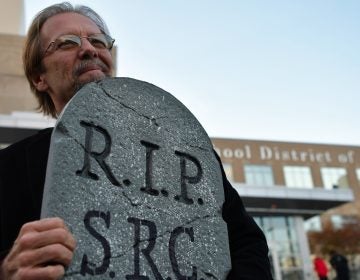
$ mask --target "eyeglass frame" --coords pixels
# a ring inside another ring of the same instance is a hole
[[[77,38],[79,39],[79,43],[76,42],[78,41],[71,41],[78,44],[76,45],[78,46],[73,46],[80,48],[82,45],[82,40],[80,39],[87,39],[91,45],[98,49],[99,47],[94,46],[90,39],[97,39],[92,37],[92,36],[97,35],[103,35],[105,39],[108,44],[108,47],[100,48],[101,49],[106,49],[110,51],[112,48],[115,41],[110,35],[103,33],[95,33],[88,36],[81,36],[73,34],[64,34],[60,36],[54,40],[50,42],[48,46],[44,52],[44,57],[52,46],[54,45],[59,38],[66,36],[72,36],[73,38]],[[53,52],[57,51],[59,48],[58,46]]]

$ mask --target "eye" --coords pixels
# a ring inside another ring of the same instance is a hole
[[[79,38],[75,36],[63,36],[56,39],[55,43],[56,49],[60,49],[64,50],[69,49],[80,46],[80,38]]]
[[[88,37],[89,42],[95,47],[98,48],[107,48],[108,46],[108,44],[104,36],[101,35],[103,34],[97,34],[99,35],[94,35],[90,37]]]

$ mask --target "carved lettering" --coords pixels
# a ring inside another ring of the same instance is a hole
[[[110,153],[111,149],[111,143],[112,145],[110,134],[103,128],[92,123],[89,123],[84,121],[80,121],[80,125],[86,129],[85,139],[84,160],[83,169],[76,171],[77,176],[78,175],[86,178],[90,178],[94,180],[98,180],[99,176],[91,171],[91,162],[90,157],[94,158],[106,175],[112,184],[116,186],[121,186],[120,182],[116,179],[108,165],[106,164],[105,160]],[[93,132],[94,130],[102,134],[105,140],[105,146],[102,152],[99,153],[92,151]]]
[[[179,236],[179,235],[184,233],[190,236],[190,242],[194,242],[194,235],[193,228],[185,228],[180,226],[174,229],[171,234],[169,242],[169,256],[172,268],[175,275],[178,280],[196,280],[197,278],[197,267],[195,266],[192,267],[192,275],[190,276],[182,275],[179,269],[178,263],[177,261],[175,247],[176,249],[176,241]]]
[[[127,222],[135,224],[134,225],[135,232],[134,239],[134,274],[130,275],[126,275],[126,280],[146,280],[151,279],[145,275],[140,275],[140,251],[144,256],[148,263],[154,275],[156,280],[164,280],[157,268],[150,254],[154,248],[156,241],[157,235],[157,231],[155,223],[147,220],[143,220],[133,217],[129,217]],[[147,238],[148,242],[148,246],[144,249],[140,249],[140,243],[141,241],[140,236],[140,232],[141,226],[147,227],[149,232],[149,237]]]
[[[159,195],[159,191],[153,188],[152,173],[153,175],[153,158],[152,160],[153,155],[153,151],[159,149],[159,146],[155,144],[145,141],[141,140],[141,144],[146,147],[146,160],[145,181],[145,187],[142,187],[141,190],[142,191],[155,196]]]
[[[96,218],[102,218],[105,222],[106,228],[109,228],[110,224],[110,212],[106,212],[106,213],[94,210],[91,210],[86,213],[84,220],[85,227],[90,234],[94,237],[100,242],[102,246],[104,251],[104,255],[102,263],[99,267],[91,268],[89,265],[88,255],[84,254],[82,260],[80,273],[84,276],[87,274],[94,275],[101,275],[105,273],[109,267],[111,255],[111,251],[109,243],[104,236],[103,236],[94,229],[91,224],[91,219]]]
[[[180,195],[176,195],[174,198],[180,202],[187,204],[192,204],[194,203],[193,199],[188,196],[187,183],[191,184],[195,184],[199,182],[201,180],[203,172],[199,161],[193,156],[182,152],[176,151],[175,150],[175,154],[180,158],[180,167],[181,173],[180,178],[181,191]],[[189,160],[194,163],[197,169],[196,175],[192,176],[187,175],[186,165],[186,161]]]

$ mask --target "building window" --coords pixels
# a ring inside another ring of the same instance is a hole
[[[304,279],[298,274],[302,274],[301,270],[303,266],[303,254],[301,248],[302,242],[300,238],[302,234],[297,230],[299,223],[298,218],[290,217],[266,217],[255,217],[255,220],[262,229],[266,236],[270,249],[270,260],[272,260],[275,269],[276,263],[279,267],[280,271],[282,275],[281,279]]]
[[[233,181],[234,180],[233,173],[232,164],[228,163],[222,163],[224,170],[225,173],[227,178],[229,181]]]
[[[357,217],[346,215],[332,215],[331,218],[331,222],[334,229],[342,229],[344,226],[353,224],[356,225],[357,225],[358,221],[356,218]]]
[[[273,186],[274,182],[272,168],[271,166],[261,165],[245,165],[244,167],[245,179],[246,184],[256,186]]]
[[[320,216],[314,216],[309,219],[305,221],[304,220],[304,225],[305,231],[314,231],[318,232],[322,231],[322,225],[321,221]]]
[[[321,167],[321,172],[323,184],[325,189],[327,189],[348,188],[349,187],[346,170],[345,168],[327,167],[323,167],[322,169]]]
[[[284,170],[285,182],[286,186],[290,187],[299,188],[312,188],[313,186],[313,182],[310,167],[298,166],[284,166],[283,169]]]
[[[341,216],[339,215],[332,215],[331,218],[331,222],[334,229],[341,229],[343,225],[343,221]]]
[[[356,173],[359,186],[360,186],[360,168],[358,168],[357,170],[356,168]]]

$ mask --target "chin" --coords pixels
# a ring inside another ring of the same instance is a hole
[[[106,77],[105,73],[98,71],[90,71],[86,73],[85,72],[84,77],[80,77],[80,83],[82,82],[81,80],[83,80],[84,85],[86,83],[102,80]]]
[[[77,78],[75,84],[75,91],[73,92],[76,92],[82,87],[86,84],[92,82],[96,82],[101,80],[107,77],[111,77],[111,74],[102,72],[103,71],[89,71],[85,73],[84,73]]]

